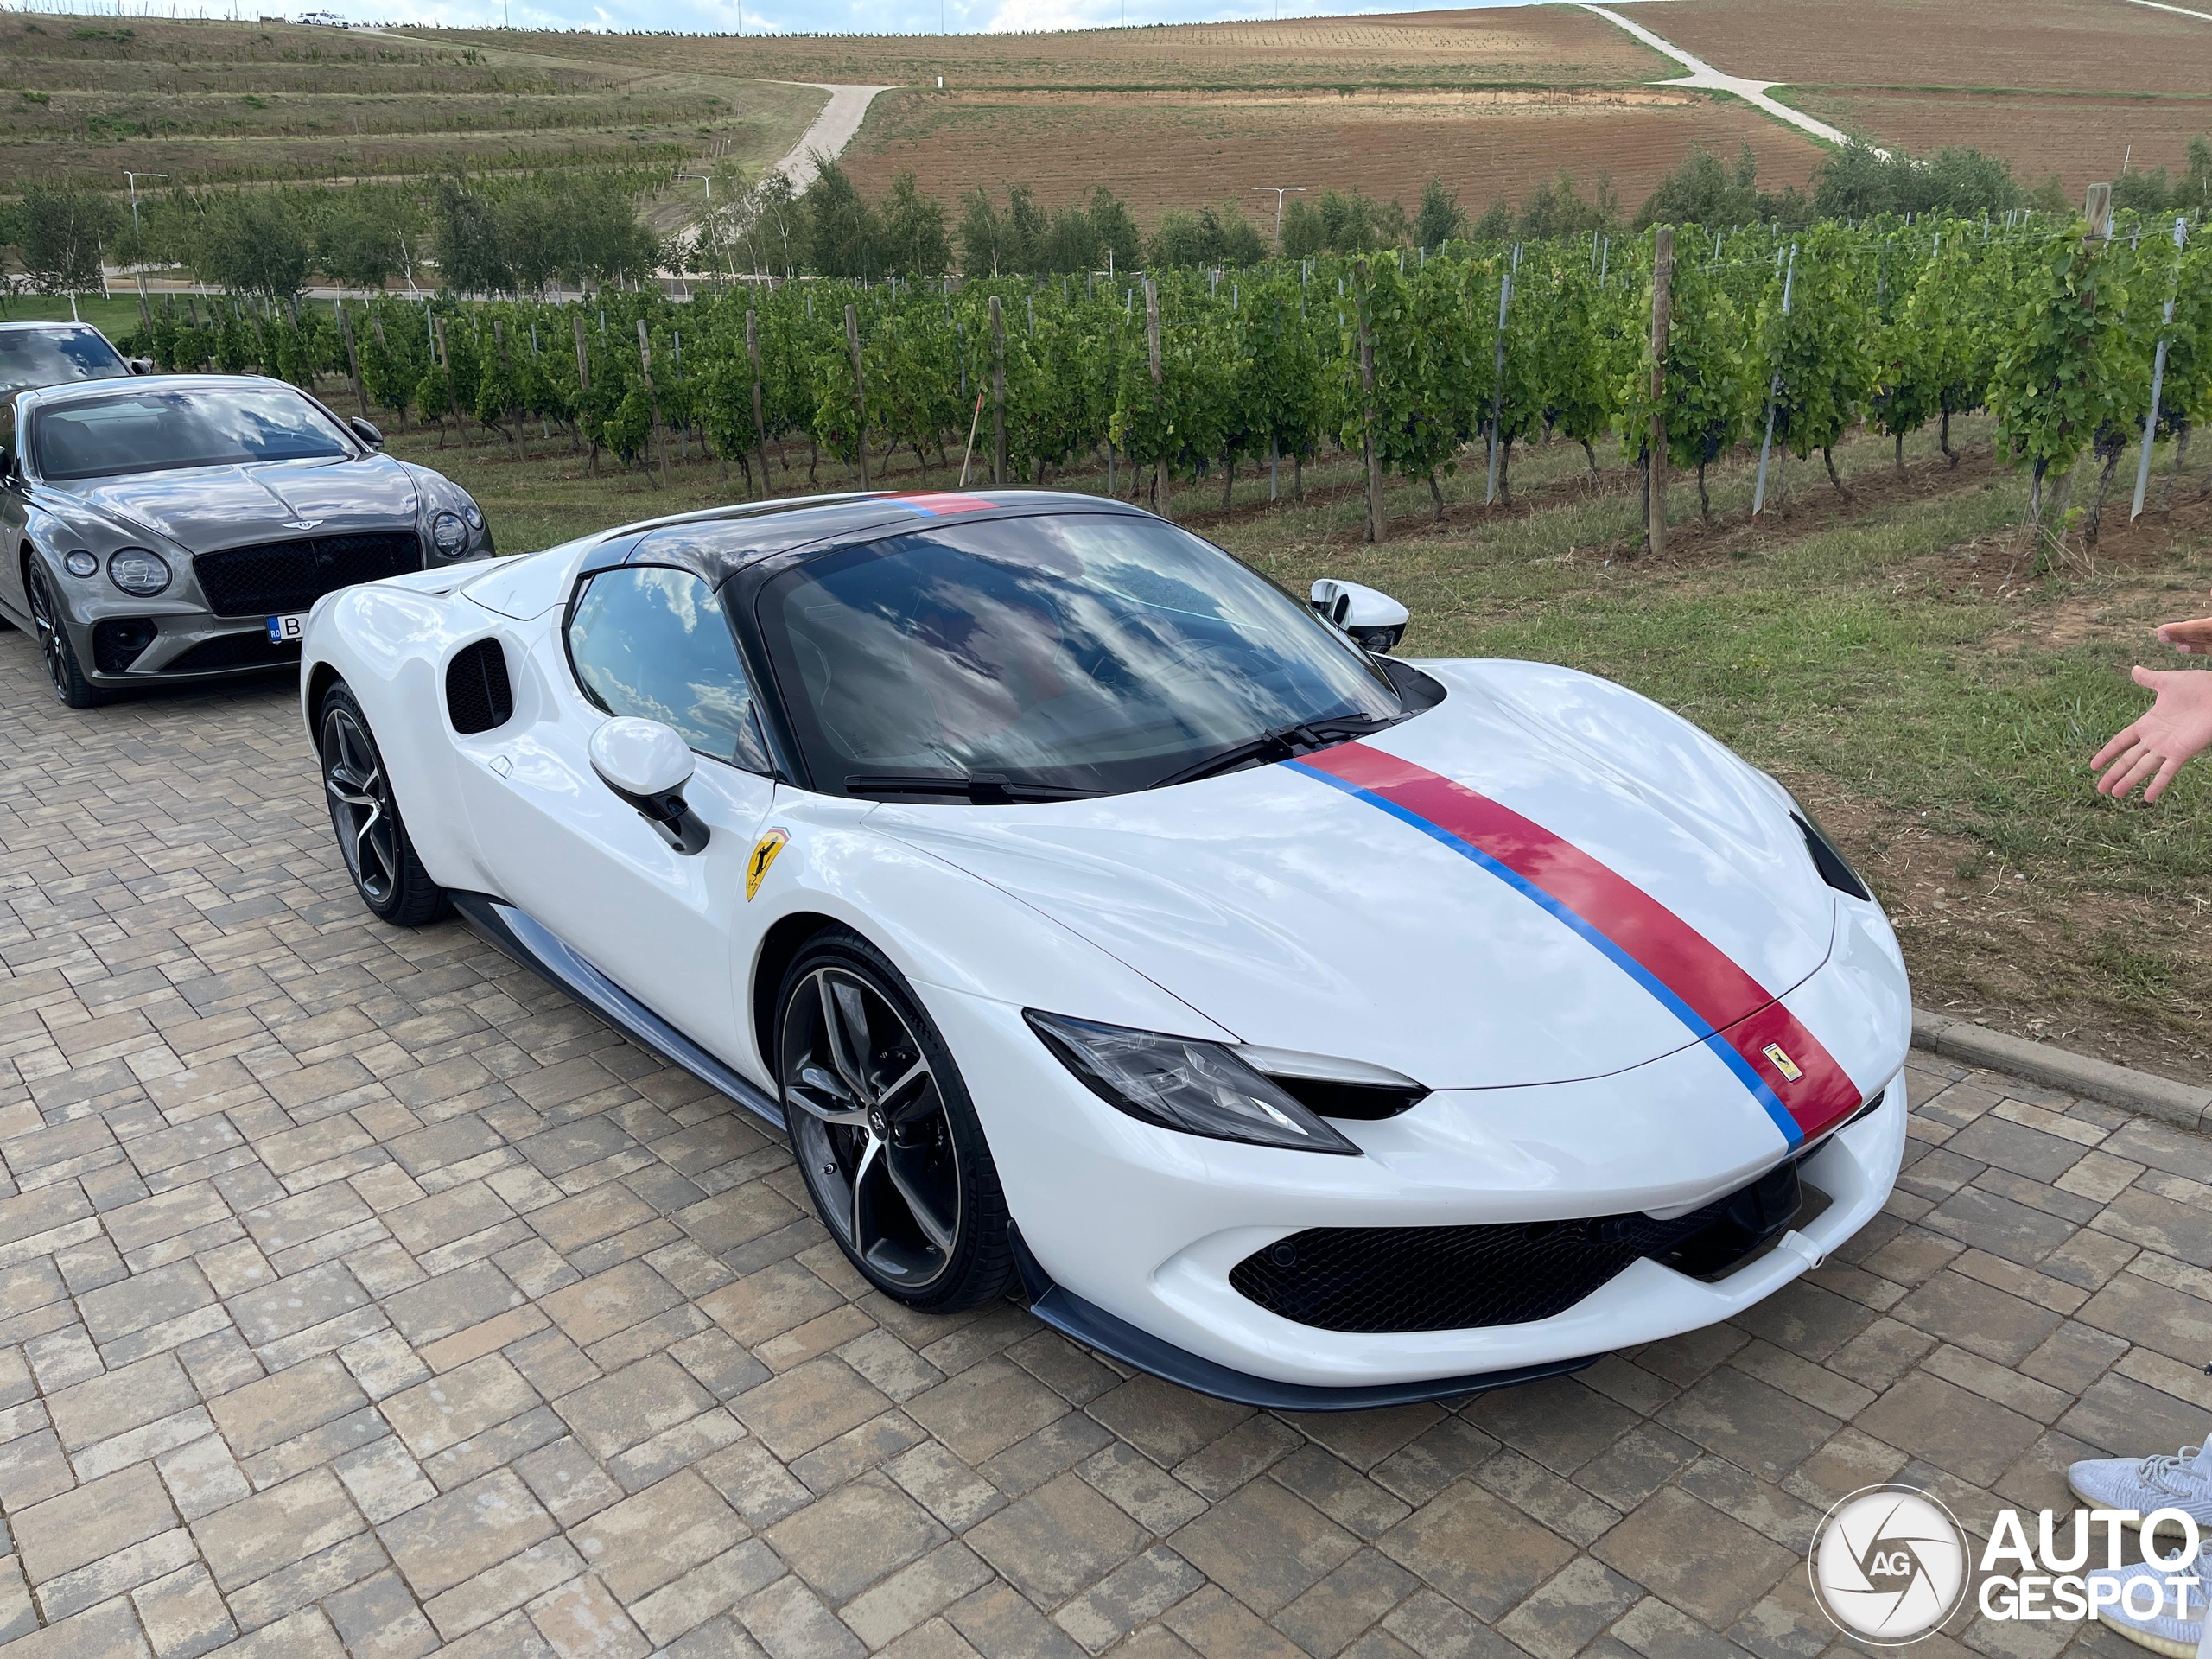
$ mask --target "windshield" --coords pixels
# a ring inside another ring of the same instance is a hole
[[[1166,781],[1196,763],[1286,727],[1318,721],[1384,721],[1406,712],[1388,679],[1355,647],[1304,607],[1220,550],[1167,523],[1119,514],[1073,513],[947,526],[836,550],[776,576],[765,585],[756,612],[817,786],[827,792],[893,796],[899,776],[994,779],[1072,792],[1119,792]]]
[[[282,387],[242,387],[179,390],[141,390],[79,398],[35,412],[32,445],[40,475],[49,480],[67,480],[139,472],[268,461],[350,458],[354,449],[334,423],[306,398]]]
[[[105,337],[89,326],[67,328],[0,329],[0,393],[30,387],[128,376],[128,365]]]

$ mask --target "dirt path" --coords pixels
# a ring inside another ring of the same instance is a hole
[[[1842,145],[1851,142],[1846,133],[1768,96],[1774,81],[1751,79],[1728,74],[1610,8],[1586,2],[1582,8],[1610,22],[1644,44],[1681,64],[1690,73],[1663,84],[1727,93],[1743,100],[1774,118],[1829,143]],[[1886,159],[1888,151],[1877,149],[1874,153]]]
[[[875,96],[893,88],[885,86],[798,83],[812,86],[830,94],[830,101],[792,149],[776,166],[791,182],[794,194],[803,194],[818,175],[820,160],[836,160],[856,134]]]

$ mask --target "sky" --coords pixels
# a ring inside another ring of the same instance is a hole
[[[1275,16],[1377,13],[1421,9],[1408,0],[1366,4],[1324,0],[121,0],[122,11],[225,16],[233,14],[296,16],[306,10],[327,10],[356,22],[436,22],[454,27],[513,27],[727,33],[740,32],[918,34],[1048,30],[1099,26],[1265,19]],[[113,0],[74,0],[67,10],[105,10]],[[55,0],[33,0],[33,10],[62,9]],[[1515,0],[1465,0],[1478,6]]]

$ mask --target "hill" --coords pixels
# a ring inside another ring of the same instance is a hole
[[[0,194],[18,193],[33,181],[75,181],[119,191],[124,168],[168,175],[168,186],[415,175],[453,166],[485,173],[556,167],[655,167],[689,169],[702,156],[755,171],[786,152],[826,100],[819,89],[598,59],[579,60],[513,51],[500,44],[423,41],[366,29],[0,12]]]

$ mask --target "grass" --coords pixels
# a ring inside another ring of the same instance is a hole
[[[1838,467],[1860,501],[1847,509],[1815,460],[1786,464],[1780,518],[1748,525],[1752,466],[1742,457],[1713,471],[1714,528],[1697,523],[1694,489],[1676,481],[1667,559],[1638,557],[1638,507],[1617,463],[1593,481],[1580,448],[1559,443],[1515,458],[1516,512],[1484,511],[1482,454],[1446,481],[1447,524],[1433,528],[1426,484],[1391,486],[1391,539],[1363,547],[1355,463],[1338,458],[1307,468],[1308,503],[1267,505],[1265,467],[1241,477],[1224,520],[1218,480],[1177,489],[1177,514],[1298,592],[1319,575],[1349,576],[1392,591],[1414,610],[1408,654],[1522,656],[1568,664],[1619,680],[1681,711],[1788,782],[1824,819],[1877,887],[1899,930],[1922,1003],[2179,1076],[2205,1058],[2212,954],[2196,920],[2212,899],[2212,773],[2188,772],[2160,807],[2115,806],[2092,793],[2087,755],[2145,704],[2125,673],[2133,660],[2164,664],[2143,636],[2157,619],[2201,613],[2212,571],[2212,514],[2185,484],[2171,521],[2125,529],[2125,500],[2111,511],[2097,563],[2039,575],[2013,536],[2024,506],[2020,481],[1991,464],[1985,424],[1962,422],[1954,434],[1968,459],[1949,472],[1928,441],[1909,443],[1900,479],[1885,441],[1863,437],[1838,449]],[[478,493],[505,549],[541,547],[594,528],[740,498],[743,484],[703,459],[677,464],[665,490],[645,468],[589,474],[557,435],[518,463],[499,445],[438,448],[429,434],[404,434],[394,447],[445,470]],[[805,447],[798,445],[778,493],[805,489]],[[1055,486],[1101,490],[1103,472],[1054,475]],[[850,487],[842,466],[823,460],[819,488]],[[923,482],[910,468],[888,480],[901,488]]]

